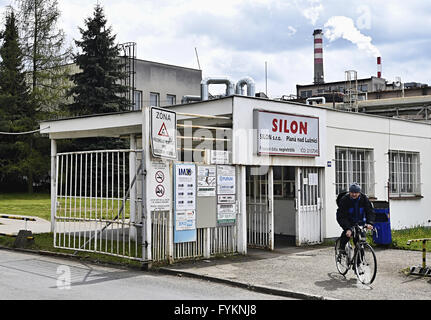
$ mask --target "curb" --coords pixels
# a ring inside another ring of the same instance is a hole
[[[170,275],[185,276],[191,278],[199,279],[219,283],[225,284],[245,289],[256,292],[267,294],[280,296],[304,300],[338,300],[332,298],[300,292],[282,289],[260,285],[254,285],[242,282],[208,276],[180,270],[165,268],[163,267],[158,269],[158,272]]]

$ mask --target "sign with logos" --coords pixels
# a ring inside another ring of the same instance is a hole
[[[265,155],[263,154],[271,155],[300,156],[316,157],[320,155],[319,118],[317,117],[298,115],[283,113],[272,112],[261,110],[254,110],[254,127],[257,131],[257,155]]]
[[[171,181],[169,163],[160,159],[152,159],[147,169],[148,170],[147,175],[148,186],[147,189],[147,199],[148,207],[150,211],[170,211],[172,203],[171,190]]]
[[[197,172],[197,196],[201,197],[216,196],[216,182],[217,178],[216,173],[216,166],[198,166]]]
[[[218,165],[217,168],[217,202],[218,200],[217,209],[217,221],[218,225],[231,225],[235,223],[236,219],[236,208],[235,197],[236,191],[235,166],[226,166]]]
[[[151,110],[151,145],[152,153],[154,157],[172,159],[177,160],[177,138],[176,113],[168,110],[152,107]]]
[[[174,179],[174,202],[175,206],[174,215],[174,223],[175,227],[174,234],[174,243],[191,242],[196,240],[196,166],[193,164],[177,164],[173,167],[175,172]]]
[[[225,166],[221,165],[217,166],[217,194],[220,195],[233,195],[236,193],[235,176],[235,167],[233,166]]]
[[[179,164],[175,166],[176,170],[175,189],[175,201],[176,211],[196,210],[196,172],[196,168],[194,164]]]
[[[196,229],[196,217],[195,210],[191,210],[187,211],[182,211],[176,212],[175,226],[175,230],[177,231],[194,230]]]

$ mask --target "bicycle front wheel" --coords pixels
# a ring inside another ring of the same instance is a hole
[[[339,245],[340,239],[337,239],[336,243],[335,244],[335,260],[337,269],[340,274],[344,276],[348,271],[349,270],[349,266],[348,259],[346,254],[341,254],[339,251]]]
[[[366,243],[361,247],[359,247],[356,253],[354,262],[355,266],[355,272],[359,281],[364,284],[371,284],[375,280],[377,269],[377,261],[376,256],[374,251],[370,245]]]

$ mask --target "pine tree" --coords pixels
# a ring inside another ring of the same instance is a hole
[[[0,132],[15,133],[34,130],[37,126],[37,111],[30,95],[23,69],[23,53],[19,41],[17,23],[14,12],[11,10],[6,17],[5,31],[1,34],[3,42],[0,51],[1,60],[0,65]],[[0,191],[21,191],[20,188],[27,184],[27,190],[32,193],[34,178],[46,173],[48,169],[42,154],[36,146],[41,145],[40,137],[32,135],[6,135],[2,134],[0,138]]]
[[[82,40],[74,42],[83,52],[74,56],[74,61],[82,71],[71,76],[71,78],[75,85],[69,92],[69,95],[74,97],[74,103],[69,106],[70,111],[75,115],[82,114],[96,114],[123,111],[128,110],[130,103],[125,97],[128,88],[120,83],[125,77],[123,66],[119,57],[120,51],[119,45],[114,43],[116,36],[112,34],[112,27],[106,28],[107,21],[104,15],[103,8],[97,4],[92,17],[85,20],[85,29],[79,28],[82,36]]]
[[[71,47],[66,48],[66,43],[64,31],[57,28],[57,24],[60,17],[60,13],[57,0],[17,0],[19,11],[20,28],[23,53],[23,58],[25,69],[30,75],[27,80],[29,84],[34,101],[39,109],[45,113],[44,118],[52,118],[52,113],[59,112],[59,105],[65,102],[64,96],[71,86],[69,81],[70,69],[67,64],[71,62],[72,51]]]

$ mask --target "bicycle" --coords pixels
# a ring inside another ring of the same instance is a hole
[[[340,238],[338,238],[335,244],[335,258],[337,270],[341,275],[345,276],[350,269],[353,268],[358,279],[362,284],[371,284],[375,279],[377,271],[377,261],[375,253],[372,247],[367,242],[366,237],[367,229],[365,226],[355,225],[352,231],[352,237],[354,240],[355,246],[353,249],[349,241],[346,245],[346,254],[339,253],[339,246]],[[372,231],[377,232],[375,228]]]

